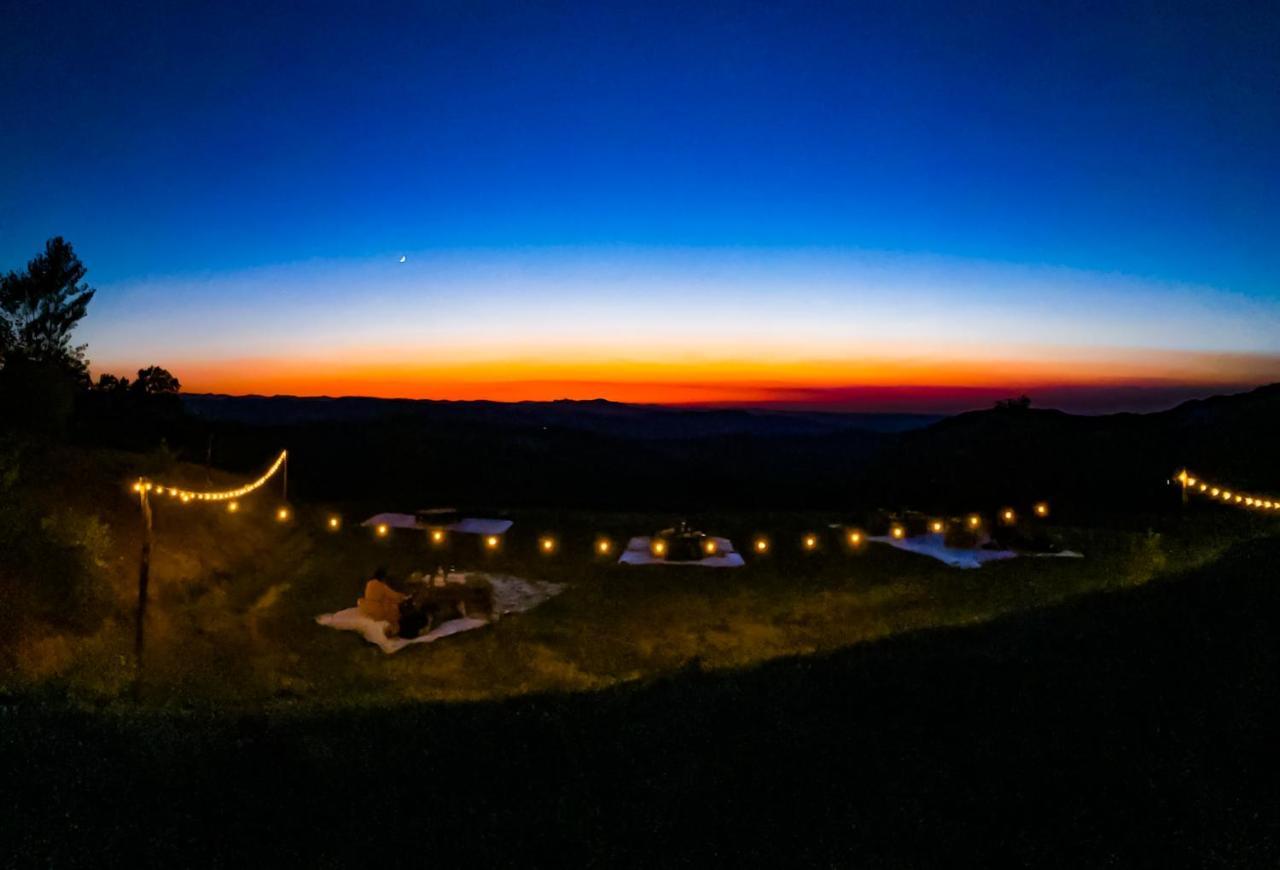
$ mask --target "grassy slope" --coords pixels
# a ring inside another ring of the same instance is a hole
[[[434,554],[419,535],[400,534],[381,542],[351,523],[337,535],[323,532],[324,506],[302,505],[294,522],[282,526],[269,518],[277,496],[267,491],[248,499],[236,516],[211,506],[162,504],[157,510],[153,597],[148,625],[147,702],[179,708],[243,706],[250,709],[383,704],[409,700],[499,698],[528,692],[595,689],[672,672],[695,659],[708,668],[739,667],[786,655],[829,650],[911,629],[975,622],[1095,590],[1140,585],[1163,572],[1212,559],[1232,540],[1259,531],[1231,511],[1204,515],[1213,528],[1163,519],[1164,534],[1121,530],[1063,530],[1071,543],[1089,553],[1086,560],[1018,560],[964,573],[877,545],[851,554],[819,515],[705,517],[706,528],[731,535],[743,547],[758,530],[774,535],[774,553],[737,571],[626,568],[588,555],[598,532],[620,541],[666,523],[671,517],[522,513],[499,554],[480,553],[473,539],[453,541],[447,551]],[[139,469],[136,455],[67,451],[40,480],[31,497],[103,516],[111,534],[99,577],[115,604],[113,617],[87,638],[32,630],[21,634],[10,688],[47,690],[98,704],[122,696],[131,676],[132,607],[138,539],[137,514],[125,484]],[[314,615],[350,606],[373,567],[383,563],[400,576],[442,557],[461,565],[571,583],[569,592],[539,609],[485,630],[387,658],[352,635],[320,629]],[[818,554],[801,554],[795,544],[805,529],[825,531],[824,549]],[[536,535],[549,530],[560,535],[560,552],[550,560],[536,554]],[[196,485],[204,481],[201,469],[177,467],[165,479]],[[348,520],[365,512],[350,506]]]
[[[0,706],[0,768],[6,772],[0,854],[61,866],[410,863],[691,865],[773,862],[870,866],[1276,866],[1280,809],[1269,750],[1280,719],[1280,646],[1274,628],[1280,613],[1280,588],[1272,581],[1280,540],[1238,545],[1220,562],[1169,582],[1076,599],[1059,607],[978,626],[915,633],[825,655],[789,658],[744,670],[681,673],[654,683],[574,696],[535,696],[497,702],[246,716],[126,710],[97,714],[24,700]]]

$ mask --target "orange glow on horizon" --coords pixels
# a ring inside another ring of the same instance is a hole
[[[206,393],[462,400],[529,401],[603,398],[620,402],[681,405],[750,404],[931,404],[942,400],[983,406],[993,396],[1039,391],[1182,387],[1209,389],[1270,380],[1259,374],[1266,360],[1208,354],[1082,349],[1034,353],[1027,349],[978,355],[960,348],[942,348],[912,356],[888,354],[842,359],[800,359],[766,349],[759,357],[660,356],[616,359],[571,349],[550,357],[485,358],[467,354],[449,355],[448,361],[423,360],[421,353],[405,348],[355,348],[336,351],[333,357],[271,358],[177,361],[171,364],[187,392]]]

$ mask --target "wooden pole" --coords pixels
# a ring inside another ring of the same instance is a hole
[[[135,693],[141,684],[143,671],[144,631],[153,535],[152,509],[150,504],[148,492],[144,484],[140,492],[140,503],[143,525],[143,539],[141,548],[138,581],[138,596],[136,616],[135,649]]]

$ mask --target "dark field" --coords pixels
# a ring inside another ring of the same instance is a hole
[[[708,674],[693,667],[655,682],[575,696],[548,695],[485,703],[411,705],[317,714],[229,715],[145,711],[83,712],[52,702],[10,698],[3,709],[4,851],[12,863],[96,866],[140,863],[153,866],[458,862],[628,865],[797,863],[825,865],[1276,866],[1277,792],[1269,748],[1280,722],[1277,625],[1280,593],[1272,579],[1280,542],[1270,539],[1236,546],[1214,567],[1136,589],[1089,596],[1051,609],[970,628],[925,631],[843,651]]]
[[[87,444],[28,446],[7,456],[0,562],[5,630],[0,636],[0,774],[5,784],[0,854],[14,866],[422,863],[653,865],[796,863],[809,865],[1276,866],[1277,800],[1267,744],[1277,730],[1277,516],[1194,500],[1183,506],[1169,480],[1181,455],[1236,487],[1265,489],[1269,475],[1260,446],[1277,428],[1275,388],[1155,414],[1088,419],[1035,411],[969,414],[919,429],[872,432],[825,419],[754,420],[735,434],[741,416],[708,417],[712,432],[680,437],[681,416],[643,419],[654,431],[622,436],[633,411],[573,409],[557,428],[520,416],[481,425],[390,418],[376,425],[219,423],[178,448],[134,452]],[[399,577],[436,563],[567,584],[561,597],[490,627],[387,657],[352,634],[316,626],[315,615],[351,606],[375,567]],[[905,507],[949,517],[1014,505],[1027,529],[1086,555],[1083,560],[1021,558],[966,572],[877,544],[850,548],[844,533]],[[193,488],[238,486],[282,443],[291,446],[289,522],[272,519],[282,496],[274,484],[244,499],[236,515],[210,504],[159,503],[143,679],[136,683],[132,651],[139,517],[127,483],[141,474]],[[592,552],[601,535],[617,546],[683,518],[735,541],[748,566],[731,570],[623,567]],[[378,537],[356,523],[370,513],[443,503],[516,522],[495,551],[459,535],[435,549],[420,531]],[[1041,497],[1053,506],[1047,520],[1026,513]],[[771,539],[767,555],[749,552],[756,534]],[[538,552],[542,534],[558,539],[553,556]],[[198,461],[213,435],[213,471]]]

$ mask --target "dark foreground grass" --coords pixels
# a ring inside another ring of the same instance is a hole
[[[484,703],[407,705],[306,713],[204,715],[139,710],[98,714],[12,697],[0,710],[0,766],[4,777],[0,854],[13,865],[91,866],[505,864],[687,865],[775,863],[856,866],[1276,866],[1279,799],[1270,751],[1280,722],[1278,540],[1238,545],[1216,564],[1164,582],[1077,598],[1059,606],[971,627],[923,631],[827,654],[785,659],[743,670],[686,670],[654,682],[588,694],[531,696]]]

